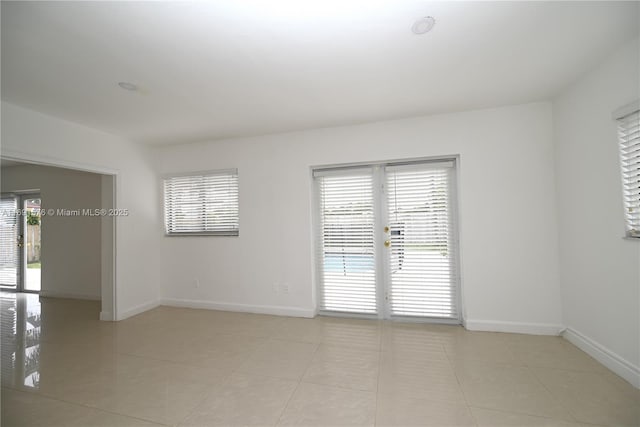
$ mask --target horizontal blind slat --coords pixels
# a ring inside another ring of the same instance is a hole
[[[620,150],[623,191],[623,198],[625,205],[625,218],[627,234],[633,237],[640,237],[640,111],[636,111],[618,120],[618,131]]]

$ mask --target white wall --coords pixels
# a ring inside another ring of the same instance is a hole
[[[595,354],[595,349],[603,353],[610,353],[607,358],[601,355],[602,361],[640,387],[640,278],[640,241],[624,240],[623,206],[616,129],[612,116],[614,110],[640,98],[639,42],[636,40],[622,48],[597,68],[584,76],[558,96],[554,102],[554,136],[556,147],[556,164],[560,241],[560,260],[564,321],[568,328],[569,338]]]
[[[160,261],[158,250],[160,213],[158,207],[157,177],[149,162],[149,153],[147,149],[111,135],[73,123],[48,116],[2,101],[2,142],[1,151],[2,155],[21,159],[34,160],[53,165],[116,174],[116,207],[129,209],[130,216],[116,218],[116,286],[117,318],[123,318],[157,305]]]
[[[86,216],[54,216],[44,216],[42,220],[41,253],[42,260],[41,281],[41,294],[98,299],[101,297],[101,218]],[[97,209],[101,207],[101,175],[58,168],[29,165],[3,168],[1,172],[2,193],[34,189],[40,189],[43,209]]]
[[[240,187],[240,237],[166,237],[162,242],[162,297],[169,303],[304,315],[313,314],[311,204],[310,166],[460,154],[459,182],[462,270],[467,326],[476,329],[513,330],[538,333],[558,333],[561,324],[554,189],[551,106],[548,102],[527,105],[275,135],[251,138],[165,147],[155,150],[158,171],[167,173],[238,167]],[[290,294],[274,293],[273,283],[289,283]]]

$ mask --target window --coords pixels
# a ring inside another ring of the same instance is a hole
[[[640,238],[640,104],[636,103],[621,110],[621,112],[615,115],[618,122],[618,130],[623,187],[623,195],[625,212],[626,232],[626,236],[634,238]]]
[[[172,176],[164,179],[165,234],[169,236],[188,235],[214,235],[235,236],[239,235],[239,213],[238,176],[237,169],[232,170],[214,171],[192,174],[185,176]]]

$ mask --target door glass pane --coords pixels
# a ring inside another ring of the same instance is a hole
[[[26,291],[40,291],[41,287],[41,217],[40,212],[41,202],[41,198],[30,198],[24,200],[24,209],[26,213],[24,231],[24,253],[26,264],[26,269],[24,287]]]
[[[19,252],[18,247],[19,225],[19,218],[17,214],[18,204],[16,198],[12,197],[0,199],[0,286],[16,289],[18,282]]]
[[[434,167],[425,166],[423,170],[412,166],[405,169],[396,167],[386,172],[386,184],[388,227],[387,236],[392,244],[386,249],[389,275],[389,302],[391,315],[402,316],[414,316],[453,319],[457,319],[457,289],[454,273],[453,228],[451,210],[450,184],[452,173],[450,167]]]
[[[320,305],[322,310],[329,311],[372,314],[377,313],[376,290],[376,274],[374,256],[374,216],[373,179],[371,171],[341,176],[323,176],[316,178],[319,184],[321,228],[321,250],[322,276]]]

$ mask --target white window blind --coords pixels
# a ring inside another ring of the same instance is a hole
[[[374,253],[374,214],[373,177],[370,169],[366,171],[350,172],[324,175],[316,173],[320,208],[320,235],[318,253],[320,258],[318,263],[321,274],[320,310],[328,311],[368,314],[377,313],[376,288],[376,275]]]
[[[454,319],[458,318],[457,305],[456,254],[453,228],[452,195],[453,163],[418,165],[410,168],[400,167],[386,167],[386,178],[387,214],[389,223],[391,240],[389,262],[390,286],[389,295],[391,316],[412,316]]]
[[[17,274],[19,262],[19,255],[17,243],[19,223],[19,218],[16,213],[18,207],[17,200],[14,196],[0,199],[0,285],[15,287],[17,284]]]
[[[626,232],[629,237],[640,238],[640,111],[635,111],[618,119],[618,131],[620,147],[622,176],[623,184],[623,195],[625,207]]]
[[[239,209],[238,176],[237,170],[231,170],[207,172],[185,176],[172,176],[164,179],[165,234],[170,235],[222,235],[237,236],[239,232]]]

